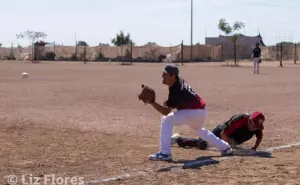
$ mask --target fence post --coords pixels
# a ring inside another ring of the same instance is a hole
[[[97,56],[97,60],[100,60],[100,62],[102,58],[102,53],[101,46],[99,46],[99,55]],[[101,57],[99,57],[100,55]]]
[[[181,63],[183,66],[183,41],[182,39],[181,48]]]
[[[32,56],[31,60],[32,58],[32,64],[34,62],[36,53],[35,46],[34,42],[32,40]]]
[[[220,59],[222,62],[224,59],[223,52],[223,48],[224,48],[223,44],[221,44],[221,48]],[[226,63],[228,66],[227,60]]]
[[[276,43],[276,61],[280,60],[279,59],[279,52],[278,49],[279,51],[278,47],[278,43]]]
[[[76,40],[75,51],[74,56],[74,60],[77,61],[77,49],[78,45],[77,47],[77,42]]]
[[[282,41],[280,44],[280,57],[281,55],[280,62],[280,67],[282,67],[282,61],[283,55],[282,57],[283,53],[283,50],[282,52],[283,48]]]
[[[190,48],[190,62],[193,62],[193,45],[191,45]]]
[[[295,41],[294,50],[294,64],[296,64],[297,58],[297,43]]]
[[[132,59],[133,53],[132,55],[133,49],[133,45],[131,40],[130,45],[131,52],[130,50],[131,56],[131,65],[132,63]]]
[[[233,47],[234,51],[234,65],[236,66],[237,65],[237,61],[236,50],[236,42],[234,42],[233,45],[234,49]]]
[[[54,44],[54,60],[56,60],[56,50],[55,41]]]
[[[86,56],[87,52],[86,54],[86,48],[87,46],[85,44],[84,49],[84,64],[86,64]]]

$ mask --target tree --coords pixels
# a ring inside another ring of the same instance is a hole
[[[37,32],[29,30],[26,31],[21,33],[20,33],[16,35],[17,39],[21,38],[22,39],[26,37],[32,44],[37,40],[40,38],[46,38],[47,36],[47,34],[43,32]]]
[[[234,61],[236,66],[236,44],[238,37],[241,34],[237,32],[244,27],[245,27],[245,25],[244,23],[239,21],[235,21],[233,25],[231,27],[226,21],[224,18],[220,19],[218,24],[218,28],[222,31],[227,35],[232,35],[232,41],[234,45]]]
[[[117,36],[110,41],[116,46],[128,45],[130,44],[134,45],[134,42],[130,39],[130,35],[128,32],[126,36],[123,31],[120,31],[120,33],[115,35]]]
[[[99,46],[111,46],[107,43],[101,43],[100,41]]]
[[[145,44],[147,45],[158,45],[154,42],[149,42],[147,43]]]
[[[27,31],[20,33],[16,35],[17,39],[20,39],[27,38],[32,45],[32,54],[34,53],[34,42],[40,38],[46,38],[47,36],[47,34],[43,32],[39,32],[28,30]],[[32,62],[34,58],[33,54],[32,57]]]
[[[77,44],[77,46],[88,46],[88,44],[84,41],[78,41]]]
[[[294,46],[296,44],[298,47],[300,44],[300,43],[296,43],[285,41],[279,43],[276,43],[276,46],[280,46],[281,44],[282,43],[283,46]]]

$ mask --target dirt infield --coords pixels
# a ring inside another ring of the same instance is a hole
[[[167,88],[161,84],[161,74],[160,70],[164,64],[143,64],[125,65],[101,63],[51,62],[36,64],[13,62],[0,62],[0,139],[1,145],[0,156],[0,184],[6,184],[9,175],[15,175],[20,179],[21,175],[39,177],[43,178],[47,173],[62,177],[82,176],[85,181],[99,180],[125,174],[136,174],[141,171],[145,173],[120,180],[110,181],[103,184],[246,184],[300,184],[300,147],[295,147],[274,151],[271,158],[259,157],[232,157],[217,164],[208,165],[195,169],[177,169],[174,163],[148,161],[147,156],[158,151],[160,120],[161,115],[149,106],[145,106],[137,97],[141,84],[145,83],[156,89],[159,103],[167,99]],[[249,63],[243,63],[243,67],[222,67],[220,63],[192,64],[187,64],[180,66],[181,74],[204,99],[207,103],[208,115],[205,126],[210,129],[233,114],[248,111],[262,110],[266,116],[264,138],[259,150],[267,148],[296,142],[300,142],[300,118],[299,114],[300,106],[300,90],[299,65],[280,68],[276,66],[280,63],[272,64],[266,62],[262,64],[260,75],[253,75]],[[186,150],[174,147],[173,152],[174,161],[194,160],[202,156],[214,156],[218,159],[219,152],[213,151],[201,151],[194,149]],[[189,136],[193,136],[190,130],[184,126],[174,128],[173,132],[179,132]],[[176,170],[155,172],[155,169],[173,167]],[[20,74],[25,71],[31,76],[26,80],[22,80]],[[247,148],[253,145],[254,139],[242,146]]]

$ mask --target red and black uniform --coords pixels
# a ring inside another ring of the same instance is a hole
[[[185,80],[179,77],[177,77],[177,79],[174,84],[170,87],[169,88],[169,94],[168,99],[169,100],[165,101],[164,105],[170,107],[170,108],[174,108],[178,110],[185,109],[204,109],[205,107],[205,103],[201,97],[196,94],[192,88],[188,84]]]
[[[261,56],[261,49],[258,47],[257,47],[253,49],[252,54],[253,52],[253,57],[256,58]]]
[[[215,127],[216,128],[212,131],[217,137],[221,138],[221,132],[224,131],[225,135],[235,142],[238,145],[243,143],[251,139],[254,135],[256,136],[258,140],[262,140],[263,133],[262,131],[264,128],[260,120],[260,119],[264,120],[264,118],[262,114],[258,112],[256,112],[251,115],[246,113],[241,114],[237,114],[233,116],[227,121]],[[206,149],[208,145],[207,142],[203,141],[200,137],[199,139],[193,138],[178,137],[175,142],[181,147],[195,147],[201,149]],[[248,125],[248,123],[249,119],[255,120],[254,121],[258,129],[254,131],[249,130]]]
[[[217,137],[221,138],[220,134],[221,134],[222,131],[231,139],[235,141],[236,144],[241,144],[249,140],[255,135],[256,135],[256,137],[261,139],[263,134],[262,129],[259,129],[255,131],[250,131],[248,128],[248,122],[250,115],[251,114],[244,113],[243,114],[239,114],[232,116],[229,120],[224,123],[219,125],[212,131]]]

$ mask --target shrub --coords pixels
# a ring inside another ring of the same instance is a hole
[[[46,53],[43,60],[53,60],[51,61],[55,60],[56,56],[57,55],[53,52],[46,52]]]
[[[14,55],[10,55],[8,56],[4,56],[4,60],[16,60],[16,57]]]
[[[77,55],[73,54],[72,55],[70,59],[70,60],[75,61],[79,60],[78,59]]]
[[[99,52],[95,60],[97,61],[101,61],[105,59],[105,57],[103,53],[101,52]]]
[[[127,59],[131,59],[131,53],[127,48],[126,51],[124,58]]]

